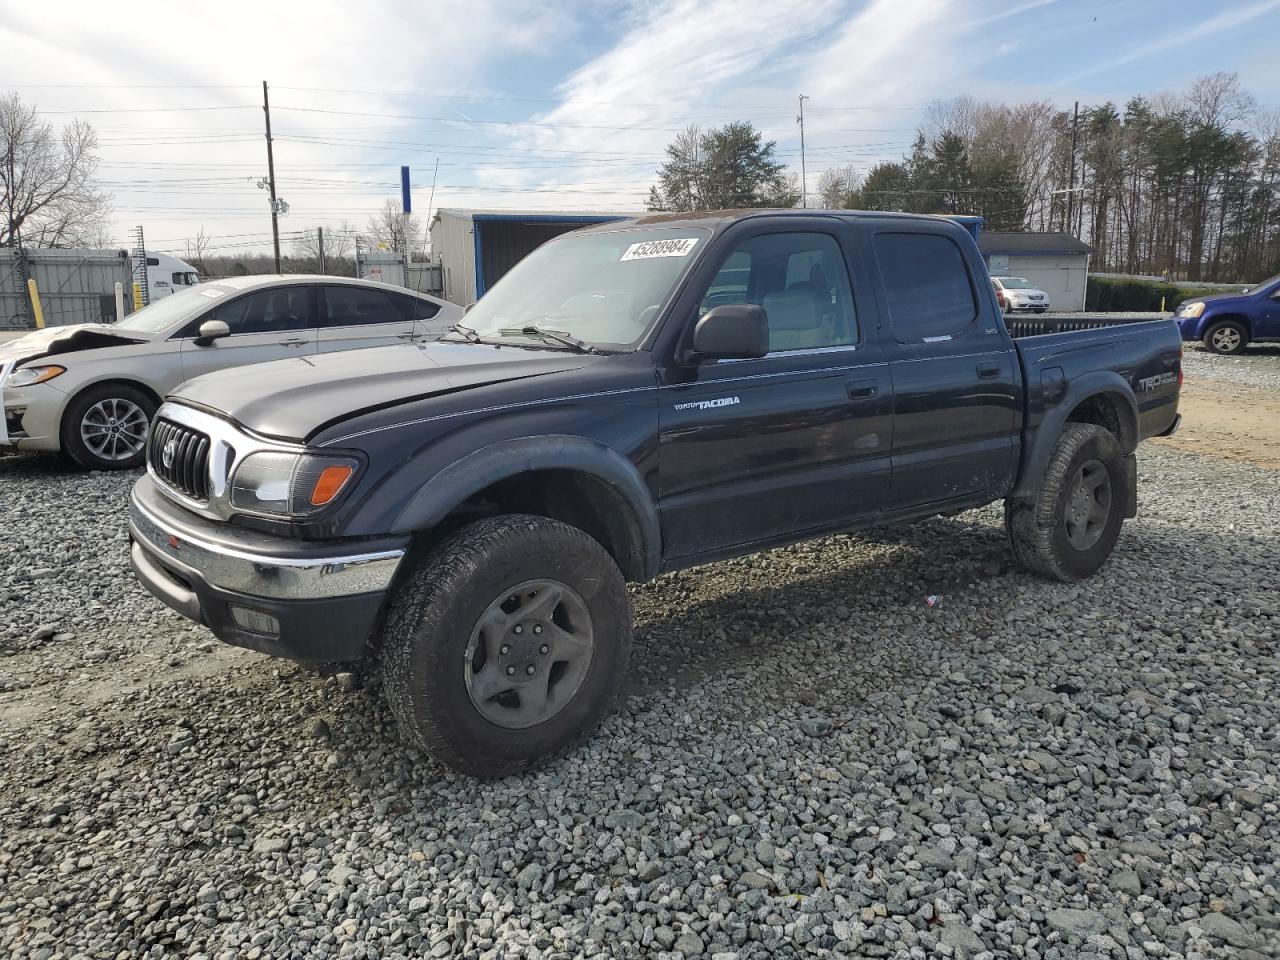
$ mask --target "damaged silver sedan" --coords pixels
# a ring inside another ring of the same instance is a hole
[[[85,469],[126,469],[143,464],[150,422],[163,397],[184,380],[229,367],[437,337],[462,316],[461,307],[429,296],[371,281],[319,276],[236,277],[204,284],[157,301],[115,324],[87,324],[43,329],[0,347],[0,395],[3,399],[0,447],[60,452]]]

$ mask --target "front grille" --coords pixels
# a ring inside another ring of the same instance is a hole
[[[151,468],[162,481],[190,498],[206,502],[209,495],[209,478],[208,461],[211,440],[205,434],[165,419],[157,419],[152,425],[147,456]]]

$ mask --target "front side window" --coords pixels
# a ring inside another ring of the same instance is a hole
[[[873,241],[882,278],[891,322],[896,339],[901,343],[924,342],[948,339],[964,330],[976,318],[977,308],[967,269],[958,246],[946,236],[920,233],[879,233]]]
[[[302,286],[292,287],[273,287],[246,295],[215,309],[211,318],[226,323],[231,334],[270,333],[300,330],[310,328],[309,311],[310,288]]]
[[[360,326],[374,324],[402,322],[406,319],[401,307],[391,295],[381,290],[342,286],[326,286],[322,287],[324,308],[322,326],[331,327]]]
[[[849,274],[836,239],[826,234],[788,233],[754,237],[737,244],[713,279],[700,306],[700,315],[725,303],[753,303],[762,306],[768,318],[770,333],[770,352],[855,345],[859,339]]]
[[[709,232],[704,228],[674,227],[666,228],[641,228],[569,234],[548,242],[523,259],[477,302],[461,323],[485,341],[519,343],[565,349],[551,337],[530,331],[539,330],[575,338],[600,349],[624,350],[636,346],[652,326],[675,287],[703,247]]]

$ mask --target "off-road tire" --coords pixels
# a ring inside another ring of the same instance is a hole
[[[1105,428],[1091,424],[1069,424],[1064,430],[1047,465],[1037,495],[1032,498],[1010,498],[1005,501],[1005,525],[1015,556],[1025,568],[1044,577],[1062,582],[1074,582],[1090,576],[1103,566],[1115,546],[1125,517],[1130,508],[1125,457],[1117,438]],[[1109,512],[1097,542],[1085,550],[1076,549],[1068,538],[1067,515],[1072,483],[1083,465],[1098,461],[1109,475],[1110,489]]]
[[[1249,334],[1244,325],[1234,320],[1225,320],[1213,324],[1205,332],[1202,342],[1205,347],[1212,352],[1222,355],[1237,355],[1243,352],[1249,343]],[[1225,330],[1232,330],[1239,336],[1234,342],[1234,346],[1224,348],[1215,343],[1215,335]]]
[[[477,777],[497,777],[517,773],[562,753],[586,736],[606,713],[627,668],[632,640],[631,610],[624,579],[614,560],[597,541],[575,527],[539,516],[514,514],[480,520],[460,529],[418,559],[399,584],[389,606],[379,658],[383,691],[404,740],[452,768]],[[571,699],[555,716],[523,729],[507,729],[485,718],[470,697],[465,676],[467,645],[479,619],[496,597],[522,583],[539,578],[554,579],[574,589],[586,604],[594,637],[594,651],[584,679]]]
[[[85,390],[73,399],[64,412],[60,426],[60,450],[65,457],[78,467],[88,470],[120,470],[137,468],[145,462],[146,450],[145,441],[138,451],[125,459],[115,460],[99,456],[86,445],[81,435],[81,422],[90,409],[105,400],[114,399],[124,400],[140,408],[149,424],[153,419],[157,408],[155,401],[144,391],[127,384],[109,383]]]

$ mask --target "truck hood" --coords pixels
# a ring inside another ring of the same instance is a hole
[[[29,360],[41,357],[83,350],[142,343],[154,339],[153,335],[141,331],[121,330],[106,324],[75,324],[37,330],[15,340],[0,345],[0,366],[12,360]]]
[[[198,377],[181,385],[170,398],[226,416],[247,429],[268,437],[303,441],[328,425],[368,412],[439,395],[449,394],[502,382],[549,375],[579,368],[599,358],[567,351],[451,342],[383,347],[294,358],[230,369]]]

